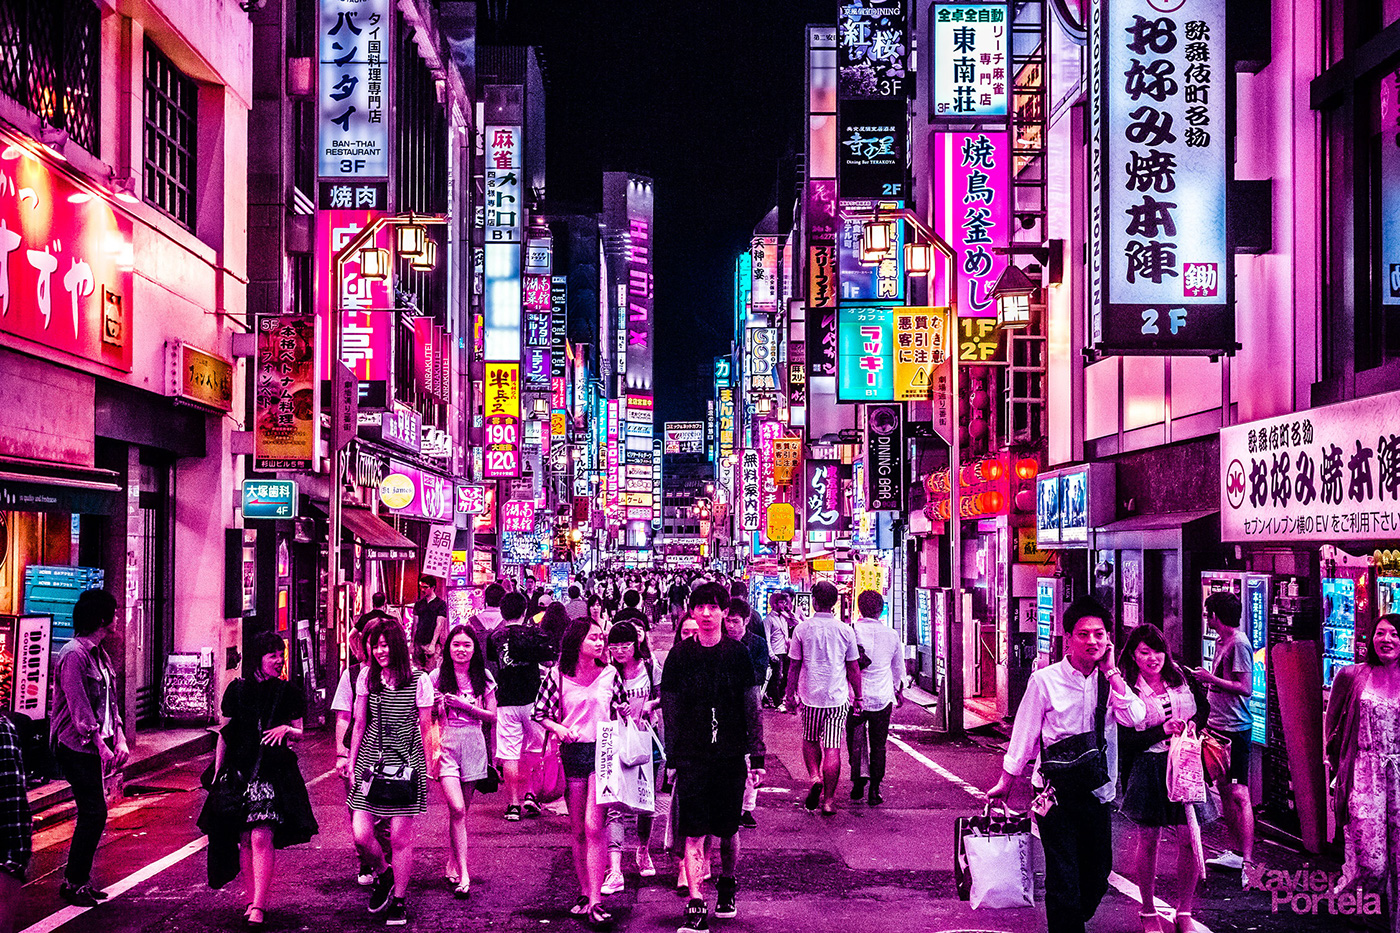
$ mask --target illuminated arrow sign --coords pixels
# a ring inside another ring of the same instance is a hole
[[[289,519],[298,516],[298,490],[295,480],[242,480],[242,512],[245,519]]]

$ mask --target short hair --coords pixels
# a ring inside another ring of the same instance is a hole
[[[508,621],[517,620],[524,616],[527,606],[526,598],[518,592],[513,592],[505,595],[501,600],[499,608],[503,619]]]
[[[749,588],[746,582],[742,580],[735,580],[730,585],[729,590],[731,597],[743,598],[746,599],[749,594]]]
[[[1065,610],[1062,617],[1062,625],[1064,633],[1068,635],[1072,634],[1078,622],[1085,618],[1098,618],[1107,627],[1111,619],[1110,613],[1098,599],[1090,595],[1084,595],[1075,599]]]
[[[504,587],[497,583],[491,583],[484,589],[484,601],[486,606],[492,608],[498,608],[501,604],[502,599],[506,594]]]
[[[640,603],[641,599],[641,595],[636,589],[628,589],[623,595],[622,599],[625,606],[636,608]]]
[[[862,617],[873,619],[878,618],[884,610],[885,602],[881,594],[873,590],[866,590],[857,595],[857,605]]]
[[[716,606],[723,612],[728,609],[730,601],[730,594],[723,586],[715,583],[706,583],[698,586],[691,592],[689,599],[689,606],[693,610],[701,606]]]
[[[382,591],[378,591],[373,594],[371,601],[374,609],[382,609],[387,603],[387,595]]]
[[[578,585],[571,585],[568,589],[568,594],[571,599],[577,599],[581,597],[582,591]]]
[[[113,596],[104,589],[94,588],[81,593],[74,607],[72,615],[74,633],[78,636],[88,636],[100,628],[109,625],[114,621],[117,609],[117,602]]]
[[[420,586],[425,585],[431,587],[435,587],[439,581],[437,577],[427,574],[421,574],[418,581]]]
[[[1367,641],[1367,646],[1364,661],[1368,666],[1377,667],[1384,663],[1377,653],[1374,642],[1374,628],[1373,635]],[[1383,622],[1390,624],[1400,635],[1400,614],[1388,613],[1378,617],[1376,624],[1378,625]]]
[[[747,600],[741,597],[733,597],[730,601],[727,610],[728,616],[737,617],[744,619],[746,626],[751,613],[750,605]]]
[[[285,641],[277,632],[265,630],[256,632],[250,636],[248,644],[249,661],[255,668],[261,664],[264,657],[269,654],[283,654],[286,649]]]
[[[1206,598],[1204,607],[1208,617],[1213,615],[1223,624],[1232,628],[1237,628],[1240,624],[1242,605],[1240,599],[1232,593],[1226,592],[1215,592]]]
[[[820,581],[812,587],[812,600],[814,609],[819,612],[830,612],[839,599],[839,593],[835,585],[826,581]]]

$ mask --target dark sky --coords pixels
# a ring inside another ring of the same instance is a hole
[[[547,186],[549,200],[594,202],[598,197],[603,170],[629,170],[651,175],[656,181],[656,421],[703,419],[706,393],[691,381],[698,365],[726,351],[732,333],[732,263],[758,221],[773,204],[780,156],[801,146],[805,24],[835,21],[836,5],[832,0],[617,0],[607,3],[573,0],[482,0],[479,6],[480,41],[535,45],[543,49],[550,84],[547,99]]]

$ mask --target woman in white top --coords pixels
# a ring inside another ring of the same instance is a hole
[[[486,726],[496,720],[495,684],[485,666],[485,658],[477,635],[468,625],[458,624],[451,629],[447,641],[447,654],[432,676],[435,689],[435,710],[444,725],[439,757],[441,786],[449,809],[449,879],[457,884],[453,894],[462,900],[470,896],[470,880],[467,862],[468,842],[466,818],[477,782],[488,777],[491,757],[487,748]]]
[[[628,620],[613,625],[608,634],[608,649],[614,665],[622,679],[624,692],[628,702],[628,718],[639,724],[656,725],[659,720],[659,679],[646,642],[635,624]],[[635,816],[638,842],[636,857],[639,873],[643,877],[655,876],[656,872],[650,853],[650,840],[653,824],[653,813],[633,813],[625,808],[614,806],[607,811],[608,842],[610,866],[602,884],[601,893],[605,895],[616,893],[624,889],[622,861],[627,823]]]

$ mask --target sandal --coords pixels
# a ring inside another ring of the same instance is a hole
[[[586,921],[592,930],[603,929],[611,926],[614,917],[604,909],[600,904],[595,906],[586,913]]]
[[[256,929],[261,929],[266,926],[264,909],[249,906],[249,909],[244,917],[244,925],[249,928]],[[258,914],[257,919],[254,919],[254,914]]]
[[[1138,915],[1141,923],[1142,933],[1163,933],[1160,914],[1155,911],[1140,911]]]
[[[569,910],[570,915],[582,917],[589,913],[589,901],[588,897],[581,894]]]
[[[470,896],[470,880],[465,880],[455,886],[453,896],[458,899],[468,899]]]
[[[1177,911],[1176,914],[1174,924],[1177,933],[1197,933],[1198,928],[1195,924],[1190,911]]]

